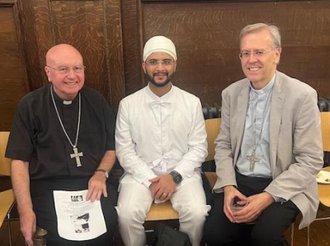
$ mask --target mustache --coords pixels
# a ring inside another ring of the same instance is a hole
[[[159,87],[163,87],[166,86],[169,82],[170,84],[172,77],[173,79],[174,74],[169,75],[169,73],[167,72],[156,72],[158,73],[153,73],[152,76],[147,73],[146,72],[146,76],[148,80],[149,81],[155,86],[161,88]],[[162,75],[167,77],[165,81],[162,83],[156,83],[154,78],[156,78],[154,77],[158,75]]]
[[[158,73],[153,73],[153,77],[161,75],[169,77],[168,76],[168,72],[156,72]]]

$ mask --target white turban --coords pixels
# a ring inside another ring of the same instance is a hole
[[[172,56],[175,61],[177,60],[176,50],[175,46],[171,40],[163,36],[154,36],[147,41],[144,47],[143,56],[143,61],[145,62],[146,60],[152,53],[157,52],[164,52]]]

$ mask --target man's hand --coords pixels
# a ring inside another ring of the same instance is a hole
[[[233,186],[228,186],[224,187],[224,212],[228,219],[233,223],[235,223],[235,220],[234,215],[232,209],[231,209],[234,202],[235,197],[237,197],[242,201],[238,202],[239,205],[243,205],[247,203],[248,203],[247,198],[242,194]]]
[[[158,182],[153,182],[155,183],[151,183],[150,187],[149,185],[150,192],[151,190],[152,197],[155,197],[155,195],[158,191],[160,187],[159,186]]]
[[[233,213],[233,216],[236,223],[247,223],[255,221],[257,218],[262,212],[266,208],[274,202],[274,200],[272,196],[268,193],[264,192],[262,193],[251,196],[246,199],[248,203],[248,205],[246,206],[241,210]]]
[[[88,186],[88,192],[86,198],[87,202],[89,199],[92,203],[93,202],[96,200],[100,200],[103,193],[104,197],[107,197],[106,180],[104,173],[100,172],[95,172],[95,173],[91,178],[89,181]]]
[[[33,246],[33,236],[36,230],[36,218],[35,213],[31,210],[27,211],[25,211],[20,213],[20,229],[25,239],[26,244],[29,246]]]
[[[150,185],[150,189],[154,199],[157,199],[163,201],[169,200],[174,192],[176,187],[176,183],[173,180],[172,176],[169,174],[165,175],[158,176],[155,178],[149,180],[152,184]]]
[[[29,166],[29,162],[24,162],[20,160],[13,159],[11,163],[11,175],[13,188],[15,195],[18,210],[20,219],[20,228],[23,235],[28,246],[32,246],[33,242],[32,238],[36,230],[36,216],[33,210],[33,207],[31,199],[30,190]]]

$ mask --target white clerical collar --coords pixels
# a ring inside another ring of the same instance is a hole
[[[72,103],[72,101],[69,101],[63,100],[63,104],[66,105],[71,105]]]
[[[251,90],[255,92],[257,94],[263,94],[268,92],[271,91],[274,85],[276,77],[276,73],[275,72],[272,78],[268,84],[262,88],[258,90],[254,88],[253,88],[251,80],[249,85],[251,89]]]
[[[51,85],[54,96],[54,98],[57,102],[61,102],[64,105],[70,105],[74,102],[77,101],[78,96],[77,96],[72,100],[64,100],[58,96],[54,90],[53,86]],[[77,93],[79,94],[81,90]]]

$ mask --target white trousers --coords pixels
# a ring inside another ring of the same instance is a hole
[[[134,180],[131,175],[126,174],[121,181],[117,209],[120,233],[123,241],[126,246],[146,246],[146,238],[143,225],[146,215],[150,208],[153,201],[150,190],[143,185]],[[173,193],[171,200],[172,206],[179,213],[180,230],[188,235],[193,246],[199,246],[202,236],[202,232],[204,224],[205,218],[210,210],[210,206],[206,204],[205,194],[203,189],[200,174],[196,172],[190,179],[177,186],[175,193]]]

